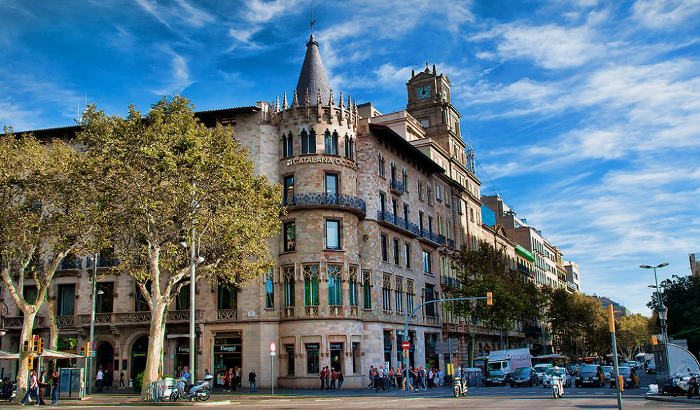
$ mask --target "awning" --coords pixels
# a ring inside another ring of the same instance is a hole
[[[18,360],[19,358],[19,354],[17,353],[11,353],[4,351],[0,351],[0,360]]]
[[[531,262],[535,262],[535,258],[532,253],[531,253],[520,245],[516,245],[515,249],[517,254],[519,254]]]
[[[44,349],[43,354],[42,352],[41,357],[45,358],[66,359],[71,359],[84,358],[84,356],[79,355],[71,353],[51,350],[49,349]]]

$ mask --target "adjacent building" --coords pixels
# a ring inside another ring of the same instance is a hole
[[[433,66],[412,74],[407,83],[407,109],[384,115],[371,104],[362,104],[330,88],[314,35],[306,43],[306,54],[295,91],[273,102],[195,113],[205,125],[230,125],[236,138],[247,148],[256,171],[283,186],[283,201],[288,211],[270,248],[277,267],[242,290],[221,284],[198,283],[196,302],[196,346],[188,345],[189,288],[183,288],[168,316],[163,364],[164,375],[173,375],[187,363],[191,349],[195,351],[197,378],[210,371],[221,385],[224,370],[238,366],[245,374],[255,368],[260,386],[270,385],[268,344],[275,342],[281,348],[275,359],[275,381],[282,387],[317,387],[319,372],[325,365],[344,371],[346,387],[364,387],[369,365],[400,365],[402,339],[410,340],[410,364],[443,367],[449,355],[437,345],[447,337],[458,339],[457,352],[467,352],[472,331],[477,334],[477,352],[524,345],[526,335],[520,330],[509,333],[506,346],[499,333],[453,316],[434,303],[417,310],[406,335],[402,334],[406,315],[421,303],[440,298],[448,288],[460,285],[447,255],[463,247],[477,249],[484,241],[505,252],[512,269],[522,274],[522,279],[553,286],[566,286],[568,271],[559,251],[544,240],[539,232],[519,219],[496,197],[481,197],[473,151],[462,142],[458,112],[451,101],[451,82]],[[118,263],[106,249],[98,259],[95,330],[97,364],[116,380],[122,371],[131,380],[145,368],[150,313],[133,280],[112,268]],[[75,350],[88,341],[92,307],[91,274],[94,260],[73,257],[64,260],[55,280],[56,312],[60,333],[58,350]],[[2,349],[17,352],[22,318],[14,305],[4,323],[9,331],[2,339]],[[39,136],[71,139],[78,126],[34,131]],[[48,334],[45,311],[37,317],[36,333]],[[3,374],[15,374],[15,364],[0,361]],[[29,297],[37,289],[28,281],[23,293]]]
[[[690,255],[689,253],[689,258],[691,274],[694,277],[700,277],[700,253],[691,253]]]

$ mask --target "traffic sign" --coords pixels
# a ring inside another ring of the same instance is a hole
[[[402,342],[402,348],[403,350],[407,350],[410,349],[410,343],[409,341],[406,341]]]

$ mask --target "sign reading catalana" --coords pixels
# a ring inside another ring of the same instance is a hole
[[[356,170],[357,166],[355,162],[346,158],[341,157],[329,156],[305,156],[301,157],[298,157],[287,160],[287,166],[299,164],[322,163],[339,165],[347,167]]]

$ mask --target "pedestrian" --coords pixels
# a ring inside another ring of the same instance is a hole
[[[52,402],[51,403],[52,405],[56,405],[58,400],[59,386],[59,384],[60,380],[58,371],[54,368],[51,374],[51,398]]]
[[[339,370],[337,373],[338,386],[338,390],[340,390],[342,387],[344,380],[344,378],[342,370]]]
[[[36,372],[33,368],[30,373],[30,377],[28,389],[24,397],[19,404],[25,405],[27,401],[33,397],[36,402],[35,404],[39,406],[38,391],[39,386],[38,383],[38,377]]]
[[[101,393],[102,391],[103,382],[104,378],[104,373],[102,369],[102,367],[101,366],[98,370],[95,380],[95,384],[97,392],[97,393]]]
[[[369,381],[368,388],[371,389],[374,387],[374,368],[371,364],[368,375],[369,379]]]
[[[46,376],[47,371],[45,369],[40,372],[40,374],[38,380],[38,404],[41,405],[45,405],[45,403],[43,397],[48,394],[47,393],[48,385],[47,383]],[[48,391],[49,395],[51,391]]]
[[[125,375],[123,371],[121,371],[120,374],[119,383],[119,387],[120,389],[124,389],[125,387]]]
[[[249,380],[250,388],[250,392],[253,393],[257,392],[256,387],[256,374],[254,368],[249,374]]]
[[[389,367],[387,376],[388,378],[388,388],[390,389],[394,383],[394,376],[393,369],[390,367]]]
[[[378,392],[379,390],[380,385],[382,381],[382,378],[378,368],[374,368],[373,382],[374,386],[375,392]]]
[[[185,381],[187,385],[191,385],[191,375],[188,367],[184,367],[182,375],[182,378],[186,380]]]
[[[330,389],[334,390],[336,389],[337,375],[335,369],[332,369],[331,372],[330,383],[331,381],[330,388]]]
[[[434,373],[433,368],[430,368],[429,372],[428,373],[428,386],[426,387],[433,388]]]
[[[326,369],[324,366],[318,376],[320,380],[321,378],[321,390],[322,390],[326,388]]]
[[[225,371],[224,376],[224,391],[230,391],[232,383],[233,373],[231,368],[229,368]]]
[[[326,389],[330,389],[331,375],[331,368],[327,366],[326,368],[325,375],[325,383]]]
[[[234,370],[235,376],[235,389],[238,390],[241,388],[242,379],[241,376],[242,369],[238,367],[235,367],[235,372]]]

